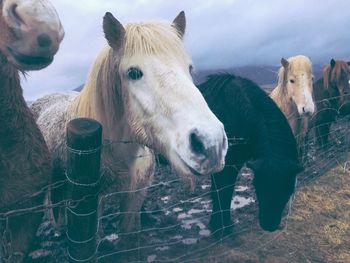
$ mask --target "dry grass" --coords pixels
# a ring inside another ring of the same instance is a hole
[[[206,262],[242,262],[281,263],[285,262],[292,263],[313,262],[346,263],[350,263],[350,167],[346,165],[340,165],[308,185],[299,189],[295,196],[292,207],[291,214],[285,221],[283,230],[272,233],[264,232],[257,227],[239,235],[233,246],[223,244],[211,250],[210,254],[214,256],[207,258]]]

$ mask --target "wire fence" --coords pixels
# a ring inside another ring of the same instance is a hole
[[[233,231],[228,235],[219,239],[208,228],[210,218],[212,210],[211,203],[211,182],[209,177],[196,178],[194,184],[186,178],[179,178],[172,170],[170,166],[158,159],[154,182],[150,187],[130,191],[114,192],[103,194],[98,192],[94,195],[98,200],[98,204],[105,203],[103,213],[98,216],[97,220],[98,224],[96,233],[90,239],[97,237],[97,245],[93,257],[99,262],[117,262],[122,258],[129,262],[202,262],[223,257],[230,252],[224,249],[226,246],[235,245],[235,237],[247,232],[253,231],[258,223],[257,219],[258,209],[252,182],[252,172],[245,167],[241,170],[235,186],[235,193],[232,200],[231,209],[233,216]],[[67,252],[67,243],[72,242],[90,242],[89,238],[82,241],[75,241],[67,235],[67,225],[59,229],[54,227],[49,211],[53,208],[67,208],[71,213],[81,203],[92,197],[91,195],[78,199],[68,199],[54,204],[46,203],[39,206],[22,209],[15,209],[0,213],[0,235],[4,248],[11,243],[8,231],[8,219],[15,216],[39,212],[46,212],[43,221],[38,231],[34,250],[29,254],[30,262],[65,262],[70,256]],[[298,177],[297,188],[309,183],[325,173],[335,165],[342,165],[346,170],[347,164],[347,155],[350,145],[348,116],[342,117],[338,116],[332,124],[329,134],[329,142],[322,150],[317,144],[315,136],[315,126],[310,129],[305,147],[304,170]],[[125,233],[118,225],[120,217],[123,213],[136,213],[132,211],[120,212],[120,203],[115,203],[116,197],[123,194],[140,192],[147,189],[147,195],[141,213],[142,226],[140,230]],[[67,176],[65,180],[57,182],[29,196],[25,196],[20,204],[15,204],[11,207],[22,206],[28,200],[57,187],[70,183],[79,186],[87,186]],[[114,145],[136,143],[131,141],[104,141],[102,149]],[[127,248],[119,245],[120,240],[131,236],[133,241]],[[223,246],[223,251],[213,256],[208,253],[212,248]],[[292,210],[292,202],[290,202],[284,223],[288,223],[288,216]],[[101,167],[101,181],[105,174],[109,172],[107,167]],[[247,143],[236,138],[231,138],[230,143]],[[67,149],[76,154],[90,154],[72,149]],[[144,158],[148,156],[136,156],[133,158]],[[90,262],[89,258],[80,262]],[[260,249],[255,246],[252,251]],[[98,185],[100,181],[92,183]],[[97,210],[92,212],[97,214]]]

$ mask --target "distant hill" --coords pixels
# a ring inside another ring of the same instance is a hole
[[[81,85],[73,90],[74,91],[80,92],[83,88],[84,86],[84,84],[81,84]]]
[[[211,74],[220,73],[230,73],[246,78],[250,79],[256,83],[264,88],[270,89],[274,87],[277,81],[277,74],[279,67],[275,66],[267,66],[261,65],[263,66],[250,66],[236,67],[229,69],[220,69],[200,70],[194,73],[193,77],[195,84],[199,84],[205,81],[207,77]],[[316,80],[322,76],[322,72],[323,66],[319,65],[313,65],[313,72]],[[81,91],[84,85],[82,84],[73,91]]]
[[[226,73],[231,73],[251,80],[261,86],[272,86],[277,83],[277,74],[280,67],[274,66],[246,66],[242,67],[237,67],[229,69],[206,70],[195,72],[193,77],[196,84],[203,83],[210,74],[221,73],[225,72]],[[317,65],[313,65],[313,72],[316,80],[322,76],[322,72],[323,66]]]

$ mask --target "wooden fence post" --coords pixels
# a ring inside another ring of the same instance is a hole
[[[96,262],[96,236],[98,225],[98,197],[100,177],[100,165],[102,138],[102,128],[101,124],[94,120],[86,118],[79,118],[69,122],[67,126],[67,177],[68,183],[67,192],[70,202],[67,208],[67,228],[68,252],[69,262],[77,263],[78,262]]]

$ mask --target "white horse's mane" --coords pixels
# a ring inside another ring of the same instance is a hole
[[[129,57],[129,56],[150,55],[173,57],[175,57],[178,59],[182,59],[186,62],[191,61],[183,45],[182,38],[179,34],[175,27],[168,22],[157,22],[137,23],[130,23],[126,25],[125,30],[126,32],[125,37],[125,41],[124,56]]]

